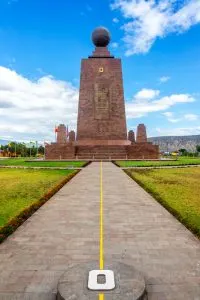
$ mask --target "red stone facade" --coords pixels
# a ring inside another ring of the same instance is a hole
[[[74,131],[70,131],[68,141],[66,135],[66,128],[63,124],[58,127],[57,142],[46,146],[45,151],[46,159],[130,159],[159,159],[159,147],[147,142],[146,127],[142,124],[138,124],[136,142],[134,131],[129,131],[127,139],[127,132],[124,97],[121,60],[113,57],[106,47],[97,47],[91,56],[87,59],[83,59],[81,65],[81,72],[77,128],[77,138]]]
[[[135,135],[133,130],[130,130],[128,133],[128,139],[131,143],[135,143]]]
[[[80,94],[79,99],[77,130],[77,141],[90,140],[127,140],[127,133],[125,113],[124,96],[122,78],[121,60],[113,58],[109,53],[106,47],[98,47],[96,50],[90,58],[82,60],[81,69]],[[104,54],[104,58],[100,56]]]
[[[51,143],[53,144],[47,145],[45,147],[45,159],[50,160],[54,160],[70,159],[74,159],[76,155],[75,151],[75,147],[74,145],[70,143],[61,144],[55,143]]]
[[[136,143],[132,145],[127,147],[127,158],[130,159],[159,159],[159,149],[158,145],[153,145],[153,144],[148,142],[144,143],[137,143],[136,141]]]
[[[67,139],[66,126],[64,124],[60,124],[57,129],[57,143],[59,144],[63,144],[67,143]]]
[[[147,143],[147,137],[146,128],[144,124],[139,124],[137,128],[137,135],[136,142],[139,143]]]
[[[75,131],[70,131],[69,134],[69,140],[70,142],[74,142],[76,138]]]

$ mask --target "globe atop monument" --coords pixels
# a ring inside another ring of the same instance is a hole
[[[111,39],[110,32],[104,27],[98,27],[93,31],[92,36],[92,40],[95,46],[98,47],[106,47],[109,43]]]

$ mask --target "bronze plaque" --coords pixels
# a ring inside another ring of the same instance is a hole
[[[94,85],[96,86],[94,87],[95,91],[94,99],[95,113],[95,119],[109,119],[109,108],[110,96],[109,85],[105,83],[99,83]]]

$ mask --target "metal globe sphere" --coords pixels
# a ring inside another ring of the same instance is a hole
[[[111,39],[111,37],[109,31],[104,27],[99,27],[95,29],[92,34],[92,40],[95,46],[98,47],[106,47],[109,43]]]

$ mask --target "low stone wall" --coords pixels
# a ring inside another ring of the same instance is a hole
[[[127,158],[130,159],[159,159],[159,147],[158,145],[154,145],[151,143],[134,143],[130,146],[127,146]]]
[[[74,159],[75,157],[75,148],[73,145],[69,144],[58,144],[54,143],[56,144],[46,145],[45,150],[45,159],[49,160],[54,159],[59,159],[57,160],[66,159]]]
[[[115,146],[107,145],[99,145],[75,146],[74,143],[60,144],[54,143],[56,144],[46,145],[45,150],[45,159],[48,160],[55,159],[59,160],[80,158],[78,159],[110,159],[114,160],[119,159],[159,159],[159,147],[150,143],[132,143],[132,145],[126,146],[121,145]]]

